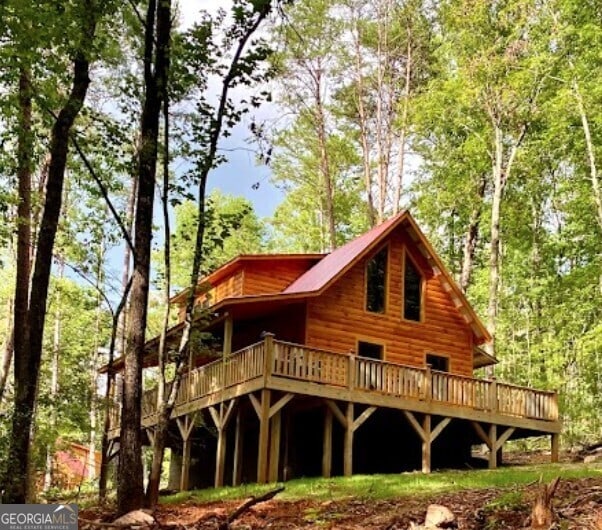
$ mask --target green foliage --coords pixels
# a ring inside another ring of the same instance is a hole
[[[239,254],[248,254],[259,253],[264,245],[265,229],[261,220],[257,217],[249,200],[242,197],[225,195],[216,189],[208,197],[206,202],[205,223],[206,221],[203,255],[202,275],[208,274]],[[171,239],[172,281],[174,288],[184,289],[190,285],[190,275],[194,253],[194,241],[198,219],[198,209],[196,204],[191,201],[185,201],[175,207],[175,229]],[[161,253],[156,253],[159,275],[163,270]]]

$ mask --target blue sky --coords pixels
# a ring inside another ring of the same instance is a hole
[[[227,156],[228,161],[211,173],[208,184],[209,191],[217,187],[226,194],[241,195],[249,199],[253,204],[257,215],[261,217],[268,217],[272,216],[276,207],[283,199],[283,193],[273,185],[270,180],[271,171],[267,166],[257,164],[252,145],[248,141],[250,134],[248,130],[248,119],[235,128],[232,132],[232,136],[225,140],[220,141],[219,147],[228,150],[220,152]],[[191,26],[198,18],[199,11],[204,10],[213,13],[219,8],[227,10],[231,7],[231,0],[181,0],[177,3],[180,14],[180,27],[185,29]],[[267,105],[254,114],[258,120],[268,120],[274,117],[275,110],[274,106]],[[252,187],[258,183],[258,190]],[[216,94],[220,87],[216,86],[215,90]]]

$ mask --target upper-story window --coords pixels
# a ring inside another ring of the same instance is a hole
[[[422,276],[419,270],[407,253],[405,254],[404,275],[404,283],[403,292],[404,296],[403,305],[403,316],[405,320],[421,321],[422,309]]]
[[[388,247],[384,247],[367,262],[366,269],[366,307],[367,311],[378,313],[384,313],[386,305],[387,266],[388,258]]]

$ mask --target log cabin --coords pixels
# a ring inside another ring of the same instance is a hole
[[[242,255],[230,261],[201,281],[195,299],[204,316],[195,327],[204,332],[192,340],[189,369],[183,378],[172,415],[169,442],[171,450],[170,484],[182,489],[248,482],[273,482],[301,476],[388,472],[462,466],[470,462],[472,445],[486,444],[490,469],[498,466],[505,441],[534,436],[551,436],[551,461],[557,461],[560,426],[557,392],[517,386],[475,376],[475,370],[497,363],[487,351],[491,336],[408,211],[403,212],[328,254]],[[142,428],[147,443],[152,444],[156,415],[156,388],[144,391]],[[180,321],[168,331],[168,347],[176,348],[183,328],[183,310],[188,292],[176,295],[171,302],[179,308]],[[146,368],[156,365],[157,337],[147,342]],[[119,437],[119,409],[115,406],[110,437],[117,448]],[[114,368],[121,369],[123,361],[117,360]]]

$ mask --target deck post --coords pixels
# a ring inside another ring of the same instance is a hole
[[[274,339],[275,335],[272,333],[264,333],[264,363],[263,370],[264,382],[264,386],[266,386],[270,378],[272,370],[274,355]]]
[[[191,436],[194,425],[194,414],[191,416],[186,416],[182,418],[177,418],[176,421],[180,433],[183,440],[183,447],[182,462],[180,480],[180,491],[184,491],[188,490],[189,484],[189,476],[191,456]]]
[[[328,407],[326,407],[324,419],[323,438],[322,468],[322,476],[325,478],[331,478],[332,460],[332,440],[333,418],[333,411]]]
[[[425,414],[423,419],[422,426],[423,435],[422,440],[422,472],[428,475],[431,471],[431,414]]]
[[[347,382],[349,390],[353,390],[355,385],[356,363],[356,358],[354,354],[350,354],[348,357],[348,365]]]
[[[427,364],[426,366],[424,383],[423,394],[423,399],[428,401],[432,399],[432,368],[430,364]]]
[[[225,466],[226,444],[226,429],[218,429],[218,438],[216,454],[215,484],[215,488],[224,486],[224,472]]]
[[[269,467],[269,482],[277,482],[279,477],[280,450],[281,428],[281,410],[278,410],[272,417],[270,420],[270,444]]]
[[[231,315],[227,313],[226,318],[224,322],[223,350],[223,358],[225,359],[231,354],[232,350],[233,324],[233,320]]]
[[[351,401],[347,403],[344,445],[344,476],[350,477],[353,472],[353,443],[354,425],[353,427],[354,419],[354,405]]]
[[[270,406],[270,390],[264,388],[261,392],[260,417],[259,416],[260,423],[258,449],[257,470],[257,482],[261,484],[266,483],[268,479],[269,440],[270,420],[269,416]]]
[[[498,398],[497,385],[497,381],[495,376],[491,377],[490,396],[490,409],[493,413],[498,411]]]
[[[241,407],[239,407],[237,413],[235,427],[234,453],[233,470],[232,485],[237,486],[241,484],[242,478],[243,447],[244,439],[244,433],[242,425],[242,417]]]
[[[489,428],[489,436],[488,436],[490,443],[489,461],[488,465],[489,469],[497,469],[497,458],[498,454],[497,439],[497,424],[491,424]]]
[[[554,433],[552,434],[551,435],[551,462],[554,463],[558,463],[559,461],[559,440],[560,436],[559,433]]]
[[[180,482],[180,491],[187,491],[189,487],[189,478],[191,455],[191,443],[189,438],[183,440],[183,449],[182,462]]]

